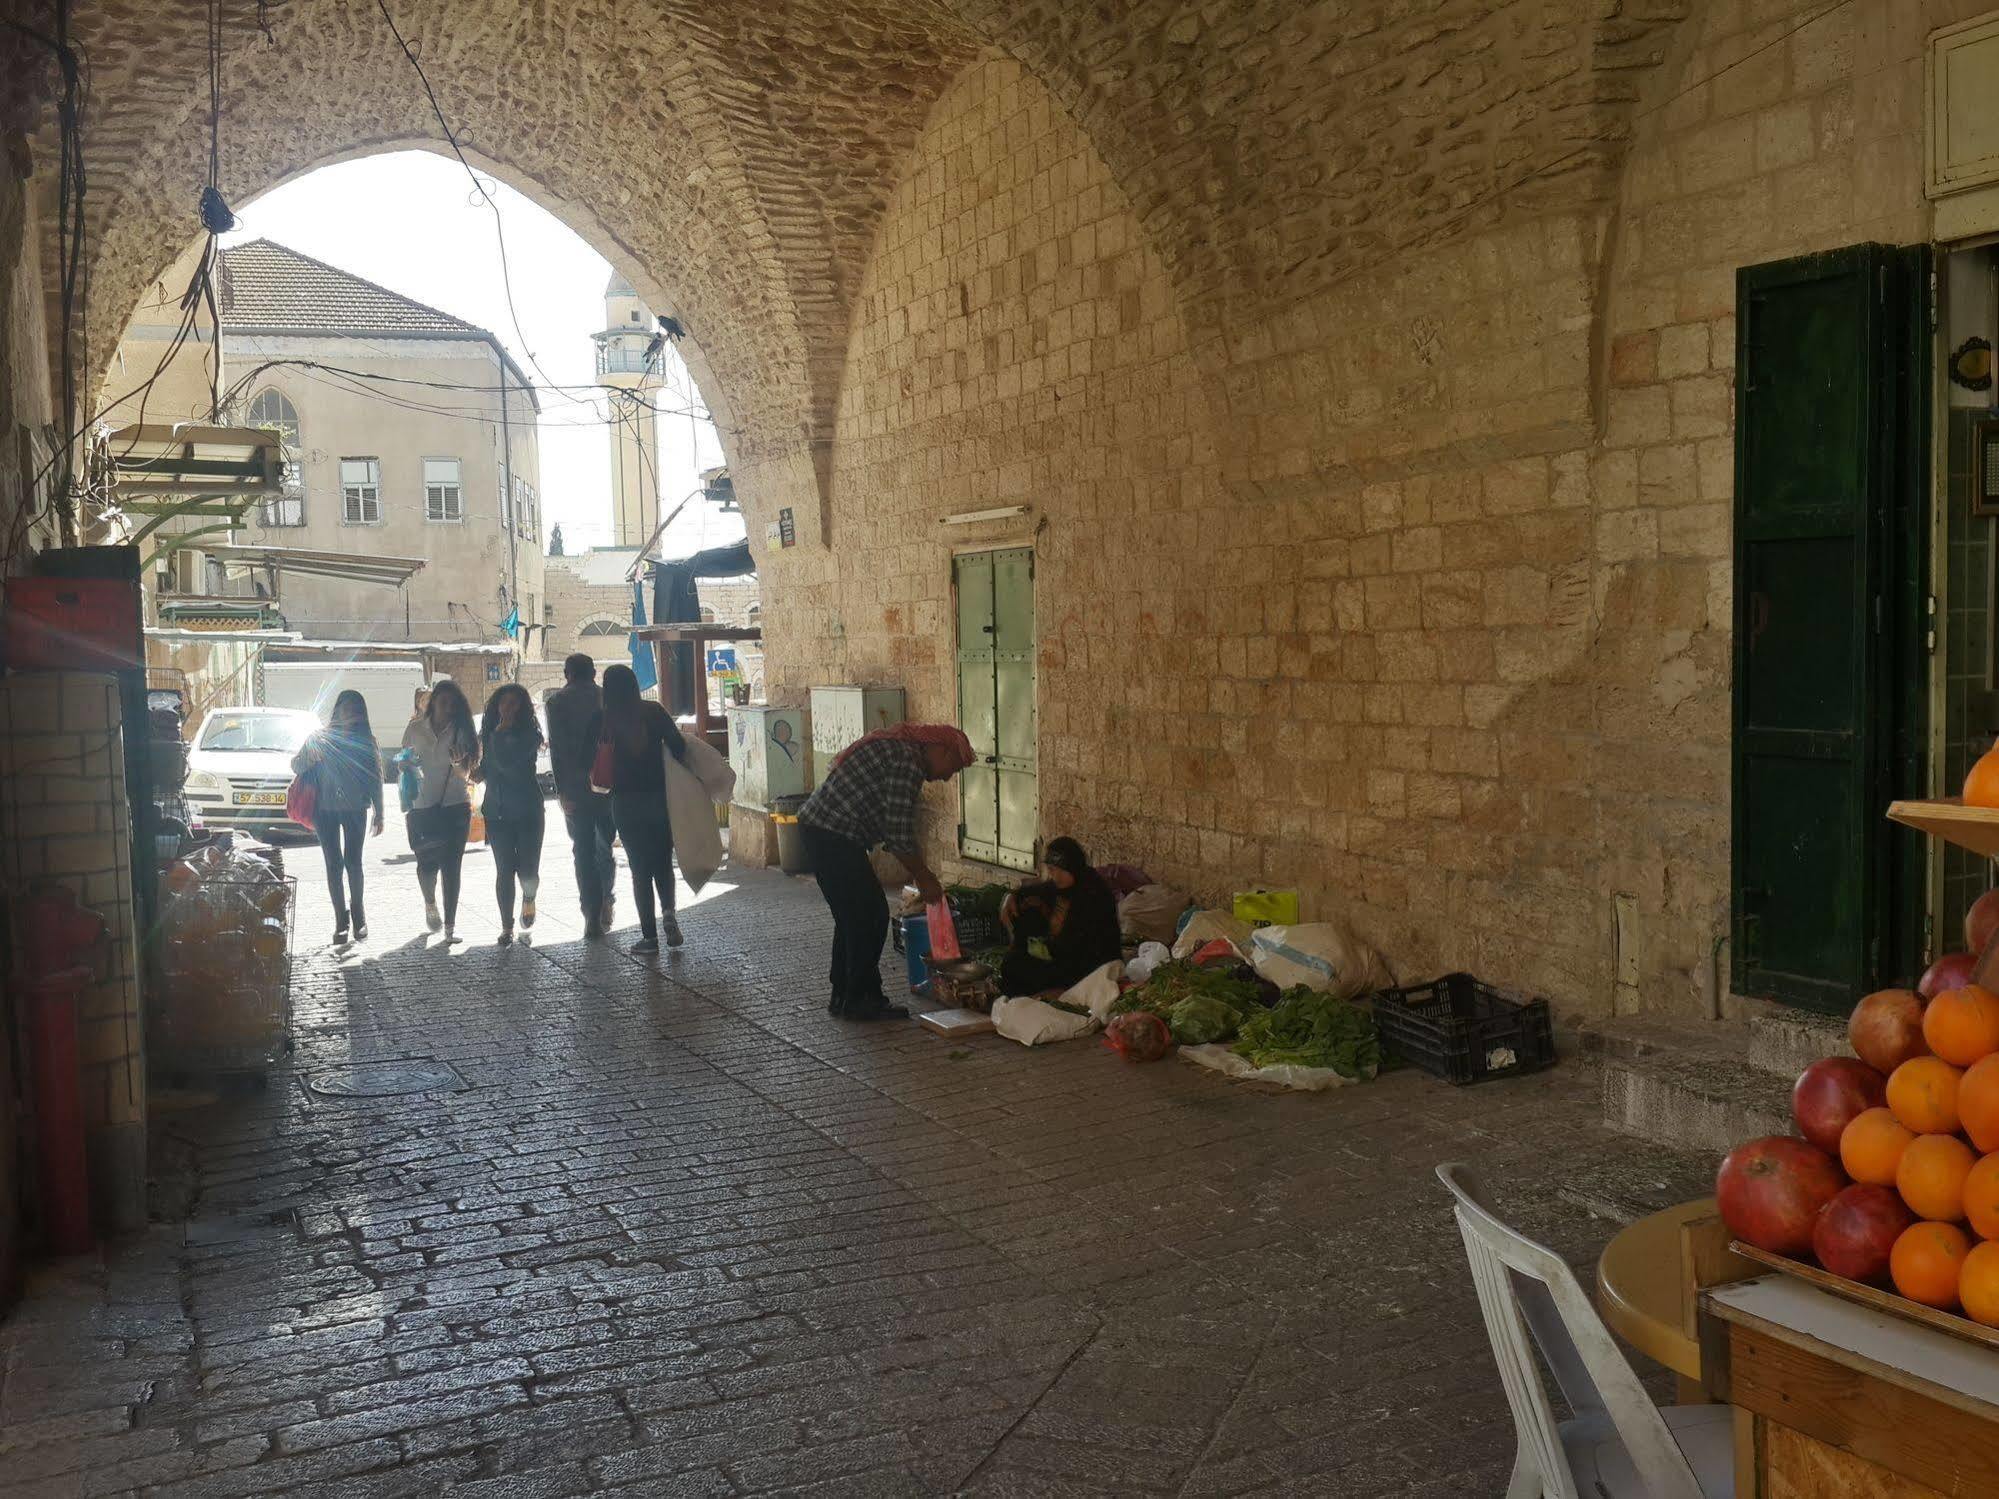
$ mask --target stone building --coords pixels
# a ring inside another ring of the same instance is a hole
[[[1258,881],[1300,886],[1308,913],[1349,913],[1410,978],[1452,967],[1551,996],[1569,1017],[1632,1009],[1692,1019],[1780,991],[1828,1007],[1944,942],[1965,875],[1876,831],[1891,792],[1947,787],[1983,672],[1975,587],[1991,543],[1915,409],[1952,410],[1945,363],[1983,337],[1975,290],[1990,266],[1941,252],[1999,230],[1998,163],[1952,145],[1992,137],[1999,87],[1930,98],[1927,78],[1992,77],[1992,0],[1686,0],[1581,7],[1563,0],[1076,6],[1023,0],[719,3],[694,25],[632,30],[614,5],[442,0],[406,18],[450,120],[481,162],[590,236],[650,308],[670,312],[723,440],[763,579],[770,696],[797,701],[814,681],[899,682],[916,716],[951,719],[982,628],[959,582],[1005,565],[1028,645],[1007,666],[1032,688],[1009,768],[1034,823],[1210,897]],[[188,189],[206,165],[202,12],[79,0],[73,28],[93,64],[88,319],[58,294],[55,110],[45,101],[0,185],[0,270],[10,311],[0,405],[0,499],[23,516],[20,451],[47,452],[63,336],[93,390],[142,289],[186,246]],[[240,198],[342,154],[439,137],[405,55],[359,6],[225,7],[223,191]],[[1828,494],[1819,535],[1783,527],[1792,478]],[[938,793],[927,832],[937,857],[962,867],[958,807]],[[1840,663],[1846,688],[1774,667],[1774,699],[1753,667],[1764,645],[1794,664]],[[1932,258],[1946,270],[1937,349],[1922,305]],[[1812,428],[1811,409],[1909,418]],[[1753,398],[1780,388],[1815,394],[1802,413]],[[1800,322],[1798,297],[1819,296],[1836,321]]]
[[[502,622],[519,605],[523,655],[540,654],[544,605],[536,397],[524,374],[491,333],[272,241],[256,240],[221,251],[216,288],[221,321],[220,362],[202,330],[165,365],[192,256],[156,283],[114,353],[106,399],[140,389],[148,423],[207,419],[212,389],[230,397],[229,418],[244,424],[276,426],[284,435],[291,476],[285,495],[254,508],[232,540],[257,545],[407,557],[424,564],[402,587],[303,572],[285,572],[279,603],[288,626],[311,639],[499,642]],[[168,580],[192,594],[221,589],[220,572],[191,552]]]

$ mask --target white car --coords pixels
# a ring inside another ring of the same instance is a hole
[[[321,725],[317,715],[300,709],[257,707],[214,709],[205,716],[189,751],[189,770],[184,787],[186,798],[206,826],[305,834],[307,830],[285,817],[286,794],[293,777],[291,760],[306,738]]]

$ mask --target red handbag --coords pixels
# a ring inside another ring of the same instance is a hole
[[[614,749],[611,741],[606,737],[598,742],[590,773],[590,780],[594,790],[611,791],[614,769]]]
[[[315,782],[310,771],[294,776],[287,790],[285,807],[287,819],[309,830],[314,830],[317,795]]]

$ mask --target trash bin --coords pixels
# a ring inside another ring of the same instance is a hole
[[[780,868],[786,875],[801,875],[813,873],[813,866],[797,817],[793,815],[776,814],[771,818],[775,827]]]
[[[898,918],[901,932],[910,988],[914,993],[927,994],[929,977],[927,963],[930,947],[929,929],[926,914],[920,912]]]

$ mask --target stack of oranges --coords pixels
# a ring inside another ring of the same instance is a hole
[[[1893,1188],[1918,1220],[1895,1239],[1888,1270],[1896,1290],[1910,1299],[1939,1309],[1958,1310],[1981,1323],[1999,1327],[1999,996],[1970,985],[1938,993],[1921,1012],[1921,1053],[1898,1061],[1887,1074],[1884,1107],[1869,1108],[1850,1119],[1839,1137],[1840,1162],[1853,1182]]]

